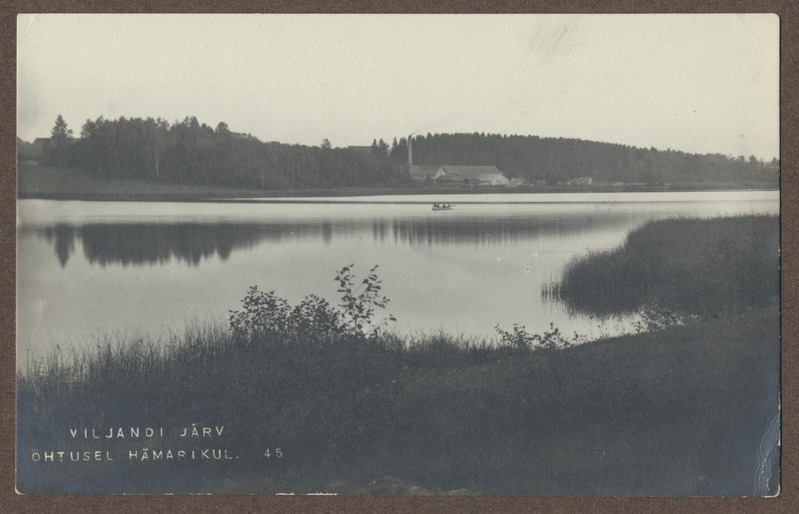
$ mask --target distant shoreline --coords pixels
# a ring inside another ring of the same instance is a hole
[[[426,187],[354,187],[323,189],[261,190],[242,189],[213,185],[158,183],[143,180],[95,178],[79,170],[20,165],[18,171],[17,200],[34,199],[73,201],[217,202],[278,200],[295,197],[301,198],[426,195],[434,202],[436,196],[455,194],[480,196],[486,194],[546,194],[569,193],[740,191],[779,191],[779,187],[773,187],[763,183],[686,183],[657,186],[601,184],[576,186],[556,185],[549,186],[489,187],[448,187],[444,186]]]

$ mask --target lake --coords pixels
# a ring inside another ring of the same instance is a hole
[[[350,263],[360,278],[376,263],[385,295],[391,299],[386,310],[398,319],[389,328],[403,335],[443,332],[473,338],[496,338],[495,325],[507,330],[516,322],[539,334],[553,325],[569,335],[576,331],[591,339],[630,331],[634,318],[624,317],[601,320],[569,313],[564,306],[542,299],[541,286],[558,279],[565,265],[576,256],[621,245],[629,232],[652,219],[681,216],[707,217],[752,213],[779,214],[779,191],[736,192],[532,194],[408,196],[291,199],[230,202],[185,203],[18,200],[17,243],[17,355],[19,368],[56,348],[92,348],[100,337],[164,336],[197,322],[226,321],[229,309],[236,309],[250,285],[274,292],[294,304],[313,292],[337,304],[335,273]],[[432,202],[456,203],[451,211],[431,211]]]

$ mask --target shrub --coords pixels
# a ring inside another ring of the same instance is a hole
[[[259,291],[256,286],[251,286],[242,301],[243,311],[230,311],[229,325],[236,339],[250,340],[277,333],[286,333],[288,328],[291,309],[287,301],[276,296],[274,291],[266,292]]]
[[[338,334],[341,321],[341,316],[339,312],[332,308],[328,301],[316,295],[312,294],[305,297],[303,301],[293,309],[289,318],[288,328],[289,332],[294,334],[299,337],[305,337],[313,335],[328,337],[334,337]]]
[[[585,336],[580,335],[575,332],[573,337],[569,338],[563,335],[557,327],[550,323],[550,329],[541,334],[530,334],[525,327],[514,322],[512,332],[501,329],[498,324],[495,328],[500,337],[500,346],[509,347],[519,350],[525,351],[530,350],[545,350],[549,351],[563,349],[585,342]]]
[[[309,295],[299,304],[292,308],[286,300],[277,296],[273,291],[267,292],[259,291],[256,286],[251,286],[242,301],[242,309],[229,311],[229,325],[235,339],[246,341],[283,339],[287,337],[307,341],[313,340],[326,341],[344,338],[376,340],[385,324],[396,319],[391,315],[378,321],[377,311],[384,309],[390,299],[380,294],[383,285],[376,273],[377,265],[372,268],[367,276],[356,286],[357,277],[352,273],[353,265],[342,267],[334,279],[339,283],[338,292],[342,295],[340,304],[335,308],[326,300],[316,295]]]
[[[375,314],[375,308],[384,309],[389,300],[386,296],[381,296],[382,282],[376,275],[377,265],[371,268],[367,277],[363,279],[359,286],[355,287],[355,277],[351,272],[353,265],[342,267],[335,279],[339,284],[338,292],[342,294],[340,330],[344,333],[356,335],[364,334],[368,337],[376,337],[382,325],[389,321],[396,321],[392,315],[376,323]]]

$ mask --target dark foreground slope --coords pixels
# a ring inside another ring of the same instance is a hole
[[[412,465],[436,470],[436,463],[448,463],[461,483],[479,490],[517,494],[726,494],[763,494],[762,486],[771,472],[765,452],[776,440],[776,429],[778,378],[778,321],[774,313],[755,312],[734,320],[667,329],[663,331],[590,344],[558,354],[532,355],[520,362],[498,363],[433,378],[422,388],[419,381],[407,401],[413,408],[403,447],[426,446],[427,460],[414,461]],[[449,379],[456,385],[450,391],[435,394],[437,381]]]
[[[65,372],[48,380],[19,379],[18,434],[18,488],[25,492],[273,492],[414,493],[677,495],[763,495],[776,489],[779,365],[779,317],[776,309],[752,310],[739,316],[592,343],[561,351],[528,351],[457,346],[447,341],[430,341],[402,351],[388,339],[343,347],[264,345],[241,345],[218,333],[184,341],[185,348],[166,359],[147,354],[145,342],[131,343],[127,356],[109,351],[84,364],[91,371],[77,384]],[[99,433],[133,426],[164,427],[165,435],[92,440],[70,435],[69,428],[96,428]],[[97,451],[108,452],[114,460],[69,462],[44,461],[45,451]],[[209,449],[226,449],[231,460],[165,458],[165,451]],[[223,436],[180,438],[179,432],[193,426],[224,427]]]

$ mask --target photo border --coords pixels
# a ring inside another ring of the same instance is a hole
[[[575,512],[594,511],[635,512],[647,511],[690,512],[718,511],[749,512],[799,511],[797,496],[797,361],[797,298],[794,268],[796,261],[797,198],[796,169],[799,131],[796,96],[799,92],[799,61],[797,57],[799,34],[799,3],[792,0],[707,0],[700,5],[690,0],[572,0],[566,5],[545,0],[452,0],[436,2],[397,0],[384,4],[366,0],[331,0],[269,1],[233,0],[223,3],[216,0],[147,0],[124,4],[90,0],[21,0],[1,7],[0,51],[2,93],[0,100],[0,155],[0,218],[2,225],[0,279],[0,331],[0,485],[0,504],[14,512],[71,512],[127,510],[142,511],[203,511],[218,510],[287,512],[340,511],[402,512],[415,511],[510,511],[535,510]],[[705,498],[481,496],[470,497],[356,496],[182,495],[20,495],[15,492],[15,430],[16,172],[16,14],[29,12],[212,13],[338,13],[342,12],[395,13],[751,13],[773,12],[780,16],[780,130],[782,265],[782,437],[781,494],[776,498]]]

